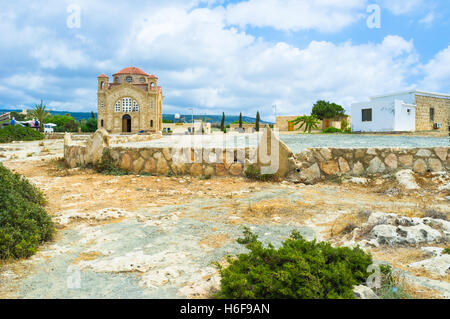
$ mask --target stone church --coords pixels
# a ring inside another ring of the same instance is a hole
[[[162,128],[162,104],[163,100],[162,89],[158,84],[158,78],[154,75],[149,75],[138,68],[134,67],[128,67],[113,75],[113,82],[109,84],[109,77],[103,74],[98,77],[98,128],[102,127],[111,133],[136,133],[140,132],[151,133],[161,132]]]

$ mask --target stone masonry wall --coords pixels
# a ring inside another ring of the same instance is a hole
[[[381,175],[391,173],[405,169],[410,169],[419,174],[423,174],[430,172],[446,171],[450,170],[450,154],[447,147],[443,148],[410,149],[406,148],[354,149],[322,148],[307,149],[297,154],[289,159],[290,170],[287,176],[288,180],[308,183],[312,183],[317,181],[344,175],[351,176],[360,176]]]
[[[438,123],[442,124],[442,128],[438,129],[441,131],[447,131],[450,124],[450,99],[439,98],[416,95],[416,131],[424,131],[433,130],[434,123]],[[430,108],[434,108],[434,121],[430,121]]]

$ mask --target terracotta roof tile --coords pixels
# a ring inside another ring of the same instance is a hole
[[[127,67],[115,74],[113,76],[121,74],[136,74],[140,75],[149,76],[149,75],[140,69],[135,67]]]

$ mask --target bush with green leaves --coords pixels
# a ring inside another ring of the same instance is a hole
[[[235,258],[228,257],[228,267],[224,268],[220,267],[221,281],[221,290],[217,293],[216,298],[243,299],[354,299],[353,287],[365,282],[370,273],[367,272],[368,266],[372,264],[372,257],[359,248],[338,247],[334,248],[327,242],[306,241],[299,233],[294,231],[289,239],[283,242],[281,248],[275,249],[273,245],[264,246],[249,229],[244,229],[244,238],[237,239],[239,243],[245,245],[249,252],[239,255]]]
[[[262,181],[268,181],[272,179],[273,179],[274,175],[272,174],[262,174],[260,169],[255,166],[251,165],[248,165],[244,172],[247,178]]]
[[[13,141],[27,141],[42,140],[44,139],[44,135],[34,129],[28,127],[24,127],[19,125],[10,125],[0,129],[0,143],[9,143]]]
[[[334,133],[342,133],[342,130],[334,127],[330,127],[325,129],[324,128],[323,133],[327,134]]]
[[[42,206],[45,202],[43,195],[36,187],[32,185],[22,176],[18,174],[14,174],[0,163],[0,260],[12,258],[18,258],[29,257],[35,253],[38,246],[44,242],[52,239],[55,230],[51,218]]]

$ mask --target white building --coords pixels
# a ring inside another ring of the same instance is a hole
[[[417,131],[440,130],[446,130],[448,125],[450,125],[450,95],[446,94],[435,93],[419,91],[411,91],[391,94],[373,97],[367,102],[356,103],[351,106],[352,132],[394,132]]]

